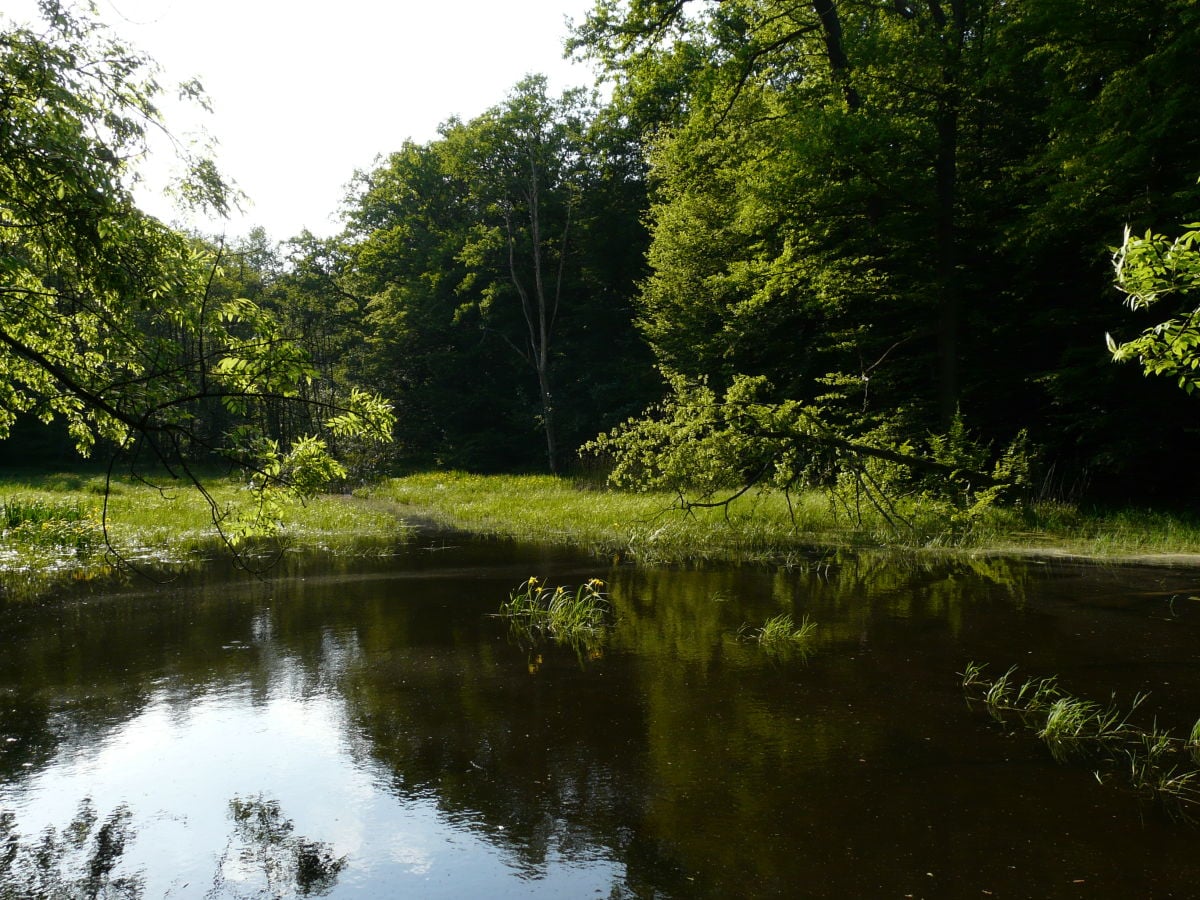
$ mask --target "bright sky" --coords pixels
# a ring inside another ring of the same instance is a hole
[[[96,0],[100,15],[122,39],[155,58],[165,71],[164,86],[199,76],[213,105],[213,115],[196,116],[168,109],[168,124],[177,135],[187,135],[200,123],[218,142],[217,161],[252,200],[245,214],[225,224],[188,221],[206,230],[238,234],[262,224],[272,239],[283,240],[306,228],[323,236],[339,230],[335,215],[355,169],[370,168],[376,155],[397,149],[407,137],[422,142],[436,137],[437,125],[454,115],[467,120],[503,100],[511,87],[525,74],[546,73],[553,92],[593,82],[589,67],[561,59],[567,16],[579,22],[595,0],[335,0]],[[3,0],[8,21],[28,22],[36,18],[36,0]],[[142,196],[142,207],[167,220],[179,219],[157,190]]]

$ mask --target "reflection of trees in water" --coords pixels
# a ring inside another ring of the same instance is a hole
[[[131,813],[123,803],[97,827],[98,817],[89,797],[84,799],[75,817],[61,833],[49,826],[33,843],[21,843],[13,814],[8,811],[0,815],[0,841],[4,842],[0,855],[0,900],[94,900],[100,896],[110,900],[136,900],[142,896],[142,874],[114,876],[114,872],[135,833],[130,825]]]
[[[343,686],[356,733],[365,737],[361,750],[393,773],[395,791],[400,797],[434,801],[450,822],[467,827],[501,851],[507,864],[524,879],[544,878],[556,858],[578,862],[608,860],[626,864],[625,881],[635,884],[674,884],[678,867],[670,848],[632,824],[642,820],[646,791],[640,772],[646,730],[631,669],[607,666],[603,658],[581,661],[572,648],[550,643],[539,649],[540,663],[530,668],[526,650],[516,642],[506,645],[507,626],[498,620],[492,626],[499,640],[480,653],[478,643],[429,652],[395,653],[386,663],[354,671]]]
[[[12,812],[0,813],[0,900],[141,900],[144,894],[145,873],[116,874],[127,847],[136,837],[128,807],[122,804],[101,823],[90,798],[84,798],[74,819],[61,832],[50,826],[37,838],[23,843]],[[346,863],[346,857],[335,857],[329,844],[310,840],[295,834],[294,822],[283,815],[279,802],[258,796],[247,799],[235,797],[229,804],[234,829],[217,864],[211,889],[204,895],[208,900],[254,898],[319,897],[331,891]]]
[[[624,867],[615,891],[694,893],[685,873],[742,873],[746,884],[774,884],[784,857],[758,838],[786,813],[774,786],[785,772],[799,778],[822,765],[884,757],[896,736],[834,702],[851,682],[894,703],[890,688],[928,693],[939,673],[920,670],[896,679],[854,662],[860,641],[888,644],[899,621],[929,621],[933,634],[955,633],[977,596],[1000,596],[1019,605],[1029,579],[1021,562],[970,560],[931,563],[848,555],[807,571],[754,568],[686,571],[629,569],[609,573],[617,623],[596,658],[553,643],[539,645],[536,656],[497,625],[497,640],[480,644],[474,637],[413,646],[385,631],[395,623],[378,620],[362,632],[362,646],[395,648],[366,666],[350,667],[340,686],[363,753],[392,771],[399,796],[432,798],[454,821],[465,822],[505,853],[511,865],[529,879],[541,876],[556,856],[571,860],[606,858]],[[817,619],[821,651],[812,667],[771,663],[756,649],[732,639],[740,625],[784,611]],[[696,826],[715,817],[725,824],[719,842]]]
[[[329,844],[309,840],[294,834],[294,822],[284,817],[279,802],[260,795],[247,799],[235,797],[229,805],[235,828],[218,863],[212,886],[206,897],[255,898],[261,897],[320,896],[330,892],[346,862],[346,856],[335,857]]]

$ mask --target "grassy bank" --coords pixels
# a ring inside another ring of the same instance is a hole
[[[1067,555],[1106,559],[1137,558],[1200,564],[1200,527],[1193,521],[1160,513],[1128,510],[1089,514],[1069,506],[1044,504],[1022,509],[989,509],[965,525],[942,510],[917,504],[905,511],[907,524],[898,529],[868,508],[857,522],[819,493],[789,499],[777,494],[742,497],[728,508],[698,508],[682,513],[671,495],[618,492],[547,476],[483,476],[444,472],[390,479],[356,493],[359,498],[327,497],[283,509],[282,541],[291,545],[345,552],[400,532],[404,521],[426,521],[483,534],[580,547],[606,559],[647,563],[750,562],[801,564],[840,548],[885,548],[911,551]],[[177,568],[227,550],[213,530],[210,507],[195,489],[181,483],[164,492],[138,481],[114,481],[108,489],[107,540],[100,524],[106,486],[102,476],[76,473],[38,474],[0,471],[0,597],[34,596],[63,580],[91,579],[114,571],[115,557],[146,568]],[[215,477],[208,484],[220,507],[246,501],[245,487]]]
[[[477,476],[452,471],[393,478],[359,494],[394,504],[399,515],[429,519],[456,528],[526,540],[572,544],[606,557],[652,562],[685,563],[707,560],[737,562],[796,562],[834,547],[893,548],[939,551],[1030,553],[1106,558],[1200,554],[1200,523],[1161,513],[1130,510],[1088,513],[1070,506],[1054,504],[986,510],[968,522],[956,521],[945,510],[914,504],[904,512],[907,523],[898,527],[870,508],[856,521],[818,492],[789,499],[779,494],[746,495],[727,508],[699,508],[683,513],[672,495],[624,493],[546,476]]]
[[[42,591],[61,579],[86,580],[111,573],[121,561],[156,570],[176,568],[227,550],[213,525],[211,507],[193,486],[163,478],[157,487],[135,480],[115,480],[108,485],[102,475],[79,473],[44,473],[0,471],[0,595],[21,596]],[[395,516],[374,506],[337,497],[322,497],[304,504],[290,503],[282,511],[283,526],[276,540],[290,545],[349,551],[359,542],[393,536],[403,527]],[[205,483],[219,510],[234,510],[247,504],[247,492],[243,486],[215,476]]]

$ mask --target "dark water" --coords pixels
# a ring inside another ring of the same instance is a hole
[[[291,558],[265,583],[215,567],[174,583],[0,609],[0,897],[817,897],[1193,897],[1200,893],[1200,830],[1173,821],[1110,775],[1100,782],[1087,766],[1058,766],[1034,736],[1004,730],[965,704],[956,674],[970,661],[1060,678],[1067,691],[1098,700],[1152,692],[1138,716],[1181,733],[1200,715],[1200,571],[982,560],[922,565],[849,558],[799,571],[612,569],[580,557],[504,543],[425,538],[389,558],[328,561]],[[572,585],[596,575],[609,582],[618,620],[604,645],[587,650],[522,646],[491,613],[531,573]],[[809,657],[770,655],[736,633],[782,611],[819,623]]]

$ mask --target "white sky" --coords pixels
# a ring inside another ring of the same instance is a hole
[[[96,0],[100,15],[122,39],[153,57],[164,68],[163,86],[199,76],[213,105],[213,115],[194,116],[163,105],[172,131],[184,137],[200,123],[218,143],[217,158],[223,172],[234,179],[252,201],[245,214],[225,224],[185,221],[206,230],[238,234],[261,224],[273,240],[287,239],[306,227],[320,236],[337,232],[336,213],[355,168],[370,168],[377,154],[395,151],[407,137],[422,142],[436,137],[437,125],[454,115],[467,119],[502,101],[512,86],[527,73],[549,75],[553,92],[593,82],[589,67],[561,59],[567,16],[579,22],[594,0],[321,0]],[[36,0],[3,0],[3,25],[36,19]],[[180,219],[157,190],[141,196],[142,207],[164,219]],[[165,173],[164,159],[147,169],[152,180],[156,168]]]

